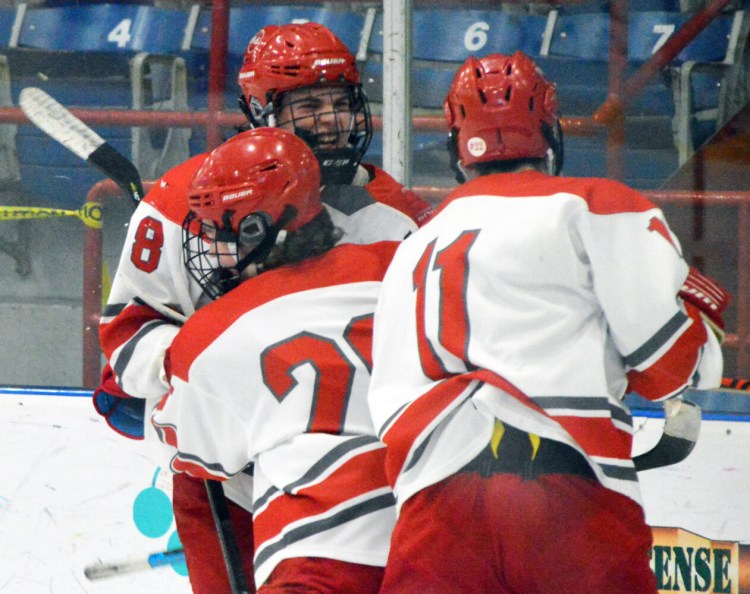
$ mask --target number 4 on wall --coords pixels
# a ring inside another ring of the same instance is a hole
[[[107,41],[116,44],[118,48],[124,48],[132,39],[131,33],[132,19],[127,18],[120,21],[110,32],[107,37]]]

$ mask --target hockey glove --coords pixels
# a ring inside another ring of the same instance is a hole
[[[103,416],[110,427],[117,432],[126,437],[139,440],[144,438],[145,400],[138,398],[125,398],[107,393],[100,387],[95,393],[93,398],[95,407],[98,413]]]
[[[702,317],[714,331],[721,344],[725,337],[723,315],[730,300],[730,294],[726,291],[713,279],[704,275],[694,267],[690,267],[688,276],[684,282],[678,294],[683,300],[699,309]]]

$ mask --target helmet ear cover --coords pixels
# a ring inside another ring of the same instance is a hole
[[[548,171],[551,175],[558,176],[561,174],[564,163],[564,144],[562,127],[558,118],[552,127],[542,121],[541,131],[550,146],[546,156],[548,167]]]
[[[272,221],[270,215],[264,212],[252,212],[239,221],[237,234],[232,230],[231,221],[231,212],[224,213],[223,229],[217,231],[217,240],[229,243],[237,243],[238,251],[247,253],[237,261],[237,268],[241,273],[250,263],[261,264],[265,261],[276,244],[281,229],[296,216],[297,211],[292,205],[287,205],[275,225]]]

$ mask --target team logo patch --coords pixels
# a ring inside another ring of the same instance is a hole
[[[487,147],[486,142],[480,137],[471,137],[467,142],[467,148],[470,154],[475,157],[479,157],[486,153]]]

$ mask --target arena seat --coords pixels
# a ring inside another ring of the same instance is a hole
[[[676,71],[674,90],[676,110],[675,119],[675,139],[681,164],[688,160],[695,151],[742,107],[748,98],[748,90],[744,81],[748,65],[747,49],[750,32],[750,21],[745,10],[738,10],[733,13],[720,16],[720,29],[717,25],[709,38],[706,29],[679,57],[682,61]],[[703,43],[698,43],[703,35]]]
[[[329,27],[356,56],[361,42],[366,12],[355,12],[341,8],[307,7],[288,5],[253,5],[235,6],[230,9],[229,22],[228,57],[224,103],[225,109],[237,111],[239,91],[237,78],[247,44],[255,33],[265,26],[290,23],[317,22]],[[188,101],[190,109],[205,110],[208,105],[208,71],[211,25],[211,7],[194,5],[195,22],[184,42],[182,57],[186,60],[188,75]],[[193,130],[190,151],[194,154],[205,150],[205,129],[198,128]]]
[[[236,80],[247,45],[254,34],[265,26],[289,23],[318,22],[330,28],[347,46],[355,55],[358,51],[365,18],[364,14],[338,9],[330,9],[314,7],[245,5],[231,8],[229,18],[228,61],[226,106],[236,109],[238,90]],[[183,49],[190,55],[186,56],[191,67],[191,91],[190,105],[194,108],[205,109],[207,105],[207,76],[211,29],[211,7],[201,7],[197,16],[197,21]]]
[[[626,151],[668,150],[682,154],[685,140],[671,134],[671,129],[691,119],[680,112],[695,102],[708,110],[717,106],[719,85],[708,77],[690,76],[691,88],[696,95],[685,100],[680,81],[693,63],[716,64],[724,62],[732,46],[732,34],[740,12],[719,15],[682,51],[677,55],[670,65],[651,79],[636,97],[629,97],[628,118],[640,120],[651,132],[635,141],[632,136],[635,126],[628,126],[626,132]],[[550,19],[554,21],[548,50],[538,61],[547,75],[557,83],[562,113],[566,115],[590,115],[606,100],[609,87],[609,39],[610,17],[606,12],[561,11],[550,12]],[[677,31],[691,18],[692,14],[676,11],[633,10],[629,12],[627,77],[631,76]],[[626,158],[626,182],[643,184],[643,178],[627,164],[633,160]],[[673,171],[665,171],[640,187],[651,188]],[[575,139],[568,143],[572,152],[585,149],[581,139]],[[576,159],[570,158],[566,170],[569,174],[582,174],[575,167]],[[673,158],[654,161],[672,165]],[[579,160],[582,166],[592,163],[589,158]],[[647,166],[644,170],[657,172]]]
[[[543,46],[547,17],[543,15],[531,15],[497,10],[447,9],[414,9],[412,16],[411,104],[416,113],[442,114],[442,105],[456,71],[468,56],[495,53],[513,54],[518,49],[532,56],[538,56]],[[411,132],[414,176],[431,176],[437,172],[452,177],[447,165],[444,132]],[[383,14],[378,12],[368,41],[366,57],[361,66],[361,70],[364,89],[371,101],[377,104],[383,101]],[[377,133],[368,152],[368,158],[376,160],[382,156],[382,140]]]
[[[440,108],[453,76],[459,65],[470,55],[482,55],[490,53],[512,53],[519,49],[532,57],[539,55],[542,46],[547,17],[486,10],[432,9],[416,9],[412,15],[412,103],[417,108]],[[364,72],[367,78],[366,88],[372,101],[382,101],[382,75],[383,29],[382,13],[378,13],[367,48],[367,59],[364,65]]]
[[[180,70],[171,68],[181,48],[188,18],[188,11],[157,8],[153,6],[117,4],[84,5],[47,8],[22,5],[15,11],[10,37],[0,51],[8,59],[13,102],[25,86],[41,87],[66,106],[120,109],[150,109],[167,106],[176,87],[169,78]],[[15,141],[21,172],[19,189],[25,200],[35,205],[71,208],[80,206],[91,186],[103,176],[33,126],[20,126]],[[143,129],[118,126],[101,126],[96,131],[116,148],[132,158],[145,177],[154,172],[148,166],[160,162],[166,153],[172,152],[170,163],[183,160],[189,156],[186,143],[181,150],[175,150],[175,142],[163,142],[186,131],[169,131],[163,139]],[[156,61],[168,67],[159,68]]]

